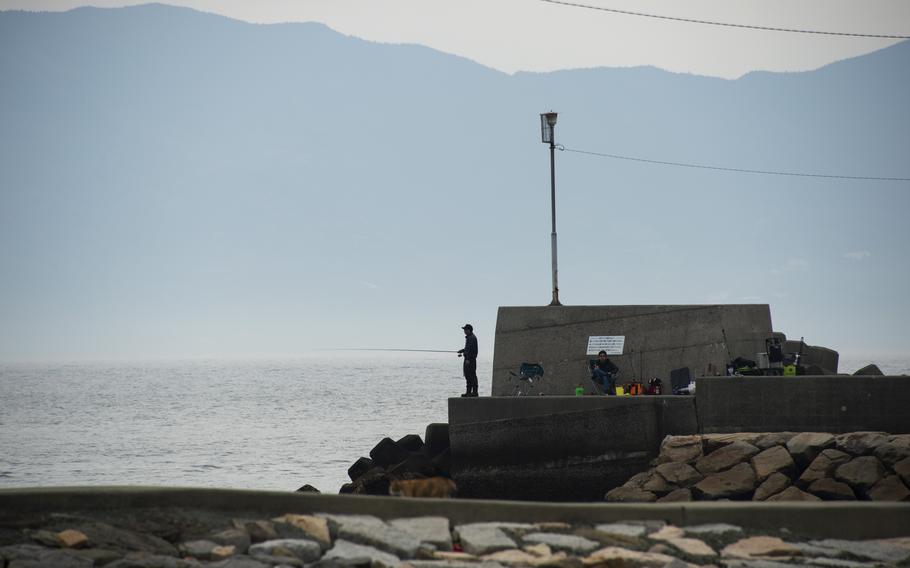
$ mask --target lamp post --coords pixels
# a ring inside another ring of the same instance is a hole
[[[552,300],[549,306],[561,306],[558,295],[557,264],[557,244],[556,221],[555,196],[555,140],[554,135],[555,125],[557,121],[557,112],[551,112],[540,114],[541,122],[542,143],[549,143],[550,155],[551,185],[551,220],[552,224],[551,239],[552,281]]]

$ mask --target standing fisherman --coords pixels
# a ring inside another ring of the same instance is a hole
[[[470,323],[462,327],[465,334],[465,347],[457,352],[459,357],[464,357],[463,368],[463,372],[466,382],[466,392],[460,396],[464,397],[478,397],[478,380],[476,372],[476,361],[478,354],[478,344],[476,336],[473,333],[473,327]]]

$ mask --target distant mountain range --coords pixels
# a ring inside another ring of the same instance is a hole
[[[148,5],[121,9],[79,9],[64,13],[0,12],[0,255],[4,276],[0,282],[0,356],[124,352],[155,344],[176,353],[281,352],[323,346],[435,347],[462,324],[474,320],[491,345],[495,306],[549,302],[549,166],[547,148],[540,141],[539,112],[559,111],[556,139],[569,150],[748,169],[898,177],[910,174],[910,42],[803,74],[753,73],[734,81],[668,73],[654,68],[593,69],[509,75],[420,46],[377,44],[346,37],[318,24],[253,25],[176,7]],[[854,290],[864,277],[836,273],[843,253],[874,249],[877,258],[906,259],[895,240],[906,236],[907,185],[734,174],[661,166],[568,151],[556,153],[561,285],[567,303],[776,302],[784,324],[801,321],[811,342],[838,347],[828,319],[810,320],[806,315],[830,311],[831,295]],[[839,315],[857,318],[893,296],[910,277],[903,271],[870,267],[864,276],[894,281]],[[717,283],[733,273],[739,284]]]

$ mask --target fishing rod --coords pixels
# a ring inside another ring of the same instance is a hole
[[[337,348],[333,349],[325,349],[329,351],[380,351],[403,352],[423,352],[446,353],[457,353],[457,351],[451,350],[414,349],[384,348]]]

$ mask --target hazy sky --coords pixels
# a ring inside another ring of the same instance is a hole
[[[317,21],[345,34],[380,42],[420,44],[465,57],[504,71],[545,71],[578,67],[651,65],[673,71],[734,78],[753,70],[810,70],[840,59],[875,51],[898,41],[891,40],[747,30],[639,17],[530,0],[173,0],[163,3],[190,7],[255,23]],[[668,0],[584,0],[576,3],[671,17],[780,28],[882,35],[910,36],[910,2],[901,0],[688,0],[684,2]],[[0,9],[65,10],[84,5],[111,7],[149,3],[144,1],[104,0],[0,0]]]

